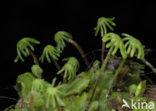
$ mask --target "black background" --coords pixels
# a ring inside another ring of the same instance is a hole
[[[116,17],[115,21],[117,25],[114,31],[119,34],[123,32],[128,33],[138,38],[145,44],[147,48],[153,49],[153,52],[146,58],[156,66],[155,55],[156,55],[155,48],[156,50],[155,33],[156,18],[155,16],[156,12],[155,10],[156,4],[150,0],[146,1],[140,0],[125,0],[121,1],[117,0],[90,1],[80,0],[56,0],[58,1],[50,0],[41,0],[43,1],[35,0],[18,0],[10,2],[5,0],[5,3],[1,3],[2,6],[1,21],[2,32],[0,38],[1,47],[0,52],[1,58],[0,65],[1,63],[0,72],[0,96],[6,96],[18,99],[17,98],[17,93],[12,89],[15,84],[17,75],[29,71],[32,64],[31,57],[27,58],[25,63],[18,62],[16,65],[13,61],[16,56],[16,42],[23,37],[33,37],[42,42],[40,46],[35,47],[35,54],[39,57],[43,48],[47,44],[51,44],[56,45],[53,39],[55,32],[60,30],[64,30],[72,33],[73,37],[92,58],[94,54],[88,53],[96,49],[100,49],[101,46],[100,37],[94,37],[94,31],[93,29],[96,25],[97,19],[102,16],[107,17]],[[55,67],[51,64],[45,63],[41,65],[45,71],[44,76],[50,82],[52,78],[56,73]],[[68,44],[68,48],[66,48],[62,57],[77,56],[77,57],[81,63],[82,60],[79,55],[79,53],[74,50],[75,49]],[[0,97],[0,110],[16,102],[12,100],[4,99]],[[96,56],[101,53],[96,52]]]

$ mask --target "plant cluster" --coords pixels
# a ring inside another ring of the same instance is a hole
[[[155,74],[156,70],[145,58],[145,46],[136,38],[128,34],[124,33],[120,35],[113,32],[114,26],[117,26],[114,22],[115,18],[110,18],[100,17],[97,22],[97,26],[95,28],[95,36],[99,36],[97,35],[100,34],[102,42],[101,55],[101,60],[95,60],[92,65],[89,62],[84,52],[77,42],[74,41],[71,34],[67,32],[63,31],[59,31],[54,35],[54,39],[56,43],[56,47],[50,44],[45,47],[41,56],[39,59],[35,56],[34,51],[33,45],[40,44],[40,42],[34,38],[26,37],[20,40],[17,44],[17,56],[15,62],[20,60],[24,62],[24,57],[32,56],[34,63],[31,68],[31,72],[28,72],[18,75],[17,79],[17,83],[15,88],[19,95],[19,99],[16,105],[8,107],[5,111],[133,111],[150,111],[147,109],[130,109],[125,107],[123,108],[121,107],[123,103],[123,99],[129,101],[130,103],[130,99],[144,101],[146,101],[149,105],[151,102],[156,105],[155,98],[148,98],[145,93],[147,89],[146,80],[141,80],[141,75],[144,74],[144,64],[151,68]],[[88,69],[87,71],[79,72],[80,64],[76,57],[72,57],[64,58],[65,64],[61,67],[58,62],[61,54],[66,46],[66,43],[70,43],[78,50],[86,65]],[[44,73],[43,69],[39,66],[39,60],[42,64],[46,59],[48,63],[54,63],[58,71],[56,74],[61,75],[63,79],[56,84],[56,78],[53,78],[52,83],[45,80],[42,76]],[[132,58],[135,58],[145,64],[139,63]],[[105,54],[106,47],[108,50],[107,54]]]

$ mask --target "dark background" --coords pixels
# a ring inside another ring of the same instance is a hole
[[[16,82],[16,77],[20,74],[29,71],[32,64],[31,57],[27,58],[25,63],[18,62],[16,65],[13,61],[16,56],[16,45],[17,41],[23,37],[33,37],[42,42],[40,46],[35,47],[35,54],[39,57],[43,48],[47,44],[51,44],[56,45],[53,39],[55,32],[60,30],[64,30],[72,33],[73,37],[83,48],[87,52],[90,57],[94,57],[94,53],[88,53],[101,47],[100,37],[95,38],[93,29],[96,25],[97,19],[102,16],[107,17],[116,17],[115,21],[117,25],[114,31],[119,34],[123,32],[128,33],[138,38],[145,44],[147,48],[153,49],[153,52],[146,58],[156,66],[156,62],[155,55],[156,55],[155,48],[156,50],[155,33],[156,20],[155,14],[156,4],[150,0],[143,2],[143,0],[125,0],[121,1],[117,0],[111,1],[113,0],[94,1],[76,0],[56,0],[58,1],[50,0],[41,0],[43,1],[35,0],[18,0],[10,2],[5,0],[5,3],[1,3],[2,6],[1,21],[2,32],[0,38],[1,47],[0,52],[1,58],[0,65],[1,63],[0,72],[0,96],[5,96],[10,97],[17,99],[18,97],[16,93],[13,88]],[[56,73],[55,66],[51,64],[46,63],[41,65],[45,71],[44,76],[50,82],[52,78]],[[63,57],[73,56],[77,56],[80,62],[83,62],[78,53],[69,45],[67,46],[70,48],[66,48],[64,52]],[[17,102],[16,101],[2,98],[0,97],[0,110],[8,106]],[[96,55],[100,54],[99,52],[95,51]],[[86,69],[83,66],[82,64],[82,69]],[[155,76],[151,76],[155,79]]]

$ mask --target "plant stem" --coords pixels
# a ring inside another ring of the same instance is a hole
[[[117,81],[119,82],[122,81],[126,74],[128,74],[128,73],[130,69],[127,65],[125,68],[125,69]]]
[[[126,60],[127,59],[122,59],[122,60],[119,65],[117,69],[113,78],[113,82],[112,87],[113,87],[116,81],[117,77],[120,72],[120,71]]]
[[[105,47],[105,42],[102,42],[102,46],[101,53],[101,61],[105,60],[104,59]]]
[[[108,93],[108,95],[110,95],[113,88],[116,82],[117,77],[120,72],[120,71],[126,60],[127,59],[122,59],[122,60],[119,65],[114,75],[112,83]]]
[[[156,68],[149,62],[145,59],[141,59],[142,62],[147,66],[156,74]]]
[[[103,72],[104,71],[109,60],[113,49],[114,47],[113,45],[109,50],[109,51],[101,67],[101,72]]]
[[[28,50],[33,59],[35,64],[38,65],[39,65],[38,59],[37,58],[35,54],[28,48]]]
[[[33,59],[35,64],[38,65],[39,65],[38,59],[37,58],[35,54],[28,48],[28,50],[30,54]],[[39,78],[42,78],[42,74],[41,73]]]
[[[151,85],[154,85],[154,82],[151,80],[152,79],[145,74],[144,75],[147,80],[148,80]]]
[[[34,111],[34,92],[32,90],[31,94],[30,103],[30,111]]]
[[[11,100],[18,101],[17,99],[5,96],[0,96],[0,100],[2,98],[3,99],[7,99]]]
[[[58,86],[60,86],[62,84],[61,80],[57,85]]]
[[[57,61],[54,60],[52,56],[51,57],[50,55],[51,59],[56,67],[58,71],[62,69],[61,68],[59,64],[58,65]],[[66,83],[66,79],[64,77],[63,79],[63,83]],[[62,73],[62,75],[63,75],[63,74]]]
[[[42,107],[45,111],[49,111],[48,110],[46,106],[46,98],[44,96],[44,103]]]
[[[61,110],[65,111],[59,106],[57,99],[55,98],[56,103],[56,107],[58,111],[63,111]]]
[[[78,50],[85,63],[87,66],[88,68],[89,66],[89,62],[84,52],[80,46],[79,47],[78,43],[73,40],[68,38],[69,42]]]
[[[61,68],[59,64],[54,60],[52,56],[50,56],[52,61],[53,61],[54,65],[56,66],[57,70],[60,70]]]
[[[90,106],[95,93],[96,89],[97,86],[102,74],[104,71],[109,60],[111,56],[111,53],[114,47],[112,46],[109,50],[108,54],[107,54],[106,58],[103,63],[101,69],[100,73],[97,78],[93,89],[92,94],[89,100],[89,102],[86,107],[85,111],[88,111]]]

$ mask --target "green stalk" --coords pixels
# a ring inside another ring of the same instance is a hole
[[[35,64],[38,65],[39,65],[39,62],[36,56],[31,50],[31,49],[28,48],[28,50],[30,54],[33,59]],[[39,78],[42,78],[42,74],[41,73]]]
[[[0,96],[1,99],[7,99],[15,101],[19,101],[17,99],[5,96]]]
[[[33,59],[35,64],[38,65],[39,65],[38,59],[37,58],[35,54],[28,48],[28,50]]]
[[[57,111],[62,111],[63,110],[59,105],[57,99],[55,98]]]
[[[120,71],[126,60],[127,59],[122,59],[122,60],[119,65],[114,75],[111,87],[110,88],[108,94],[109,96],[111,93],[112,89],[114,86],[116,82],[117,77],[120,72]]]
[[[112,86],[113,84],[112,88],[113,87],[116,81],[117,77],[120,72],[120,71],[126,60],[127,59],[122,59],[122,60],[117,69],[113,78],[113,83]]]
[[[67,38],[70,43],[78,50],[85,63],[87,66],[88,68],[90,64],[84,52],[80,46],[79,47],[78,43],[71,39]]]
[[[102,41],[101,56],[101,61],[105,60],[104,59],[105,46],[106,45],[105,42]],[[102,36],[101,34],[102,39],[107,33],[107,30],[105,24],[104,27],[105,31],[104,29],[104,35]]]
[[[45,111],[49,111],[48,110],[46,106],[46,98],[44,96],[44,103],[42,107]]]
[[[62,69],[61,68],[59,64],[58,64],[56,60],[54,60],[52,56],[50,56],[52,61],[57,69],[58,71]],[[66,79],[64,77],[63,79],[63,83],[66,83]],[[62,75],[63,75],[63,74],[62,73]]]
[[[30,111],[34,111],[34,92],[32,90],[31,94],[30,103]]]
[[[126,66],[123,72],[120,77],[119,76],[118,82],[122,81],[125,76],[126,75],[127,75],[130,69],[128,66]],[[116,84],[116,86],[117,86],[117,85]]]
[[[105,60],[104,59],[105,47],[105,42],[102,42],[102,46],[101,53],[101,61]]]
[[[93,89],[92,94],[89,100],[89,102],[86,107],[85,111],[88,111],[90,106],[95,93],[97,86],[102,74],[104,71],[109,60],[111,56],[112,51],[114,47],[113,45],[109,50],[108,54],[107,54],[106,58],[103,63],[101,69],[100,73],[97,78]]]
[[[147,66],[156,74],[156,68],[149,62],[145,59],[141,59],[142,62]]]
[[[57,69],[58,71],[62,69],[61,68],[59,64],[58,64],[56,60],[54,60],[52,56],[50,56],[52,61]],[[66,83],[66,81],[64,77],[63,79],[63,83]],[[62,75],[63,75],[63,74],[62,73]]]
[[[60,68],[61,69],[60,65],[54,60],[52,56],[51,57],[50,55],[51,59],[59,72]]]
[[[101,72],[103,72],[104,71],[109,60],[111,56],[112,51],[114,47],[113,45],[109,50],[109,51],[101,67]]]
[[[154,82],[151,80],[152,79],[145,74],[144,75],[147,80],[148,80],[151,85],[154,85]]]

